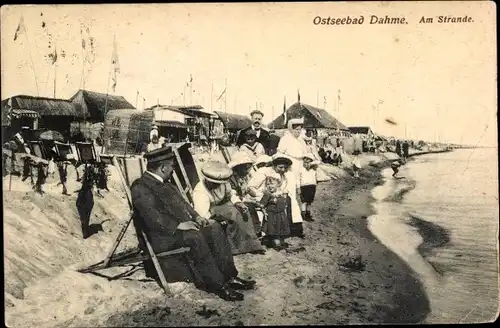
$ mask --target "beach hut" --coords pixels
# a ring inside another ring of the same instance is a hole
[[[300,118],[304,118],[304,128],[309,129],[316,129],[320,135],[320,130],[324,130],[328,133],[344,137],[349,137],[351,134],[348,128],[324,109],[318,108],[304,103],[296,102],[286,110],[287,119]],[[282,113],[271,122],[267,126],[278,129],[286,128],[286,122],[284,122],[284,114]]]
[[[352,135],[357,134],[359,135],[366,140],[370,139],[375,136],[373,132],[369,126],[353,126],[355,127],[350,127],[348,128]]]
[[[92,132],[92,124],[100,122],[104,122],[105,112],[108,112],[112,110],[131,109],[135,109],[136,108],[122,96],[113,95],[86,90],[78,90],[69,100],[79,112],[84,114],[85,120],[75,120],[71,125],[71,135],[73,136],[80,133],[87,138],[91,138]]]
[[[230,138],[229,137],[230,142],[236,142],[237,135],[240,130],[250,127],[252,123],[251,119],[247,116],[238,114],[235,114],[218,111],[213,111],[217,117],[216,121],[221,121],[224,132],[229,134]]]
[[[159,134],[166,137],[168,136],[172,137],[172,141],[180,141],[189,136],[191,140],[197,140],[200,135],[209,135],[211,114],[203,111],[203,107],[198,105],[187,106],[161,105],[157,105],[144,110],[154,112],[155,121],[159,128]]]
[[[139,111],[135,109],[116,109],[108,112],[105,117],[103,135],[103,142],[107,153],[112,154],[138,154],[145,150],[149,141],[151,128],[154,122],[154,116],[152,111]]]
[[[6,103],[9,103],[12,109],[12,117],[17,118],[11,124],[12,133],[20,132],[15,130],[22,126],[27,126],[31,129],[55,130],[59,132],[67,139],[70,135],[70,128],[71,122],[85,119],[85,113],[76,108],[72,102],[68,100],[24,95],[17,95],[2,101],[2,112],[9,107]]]
[[[246,128],[251,127],[252,123],[251,119],[247,116],[238,114],[227,113],[219,111],[214,111],[218,119],[222,122],[224,129],[231,133],[235,133],[240,130]]]

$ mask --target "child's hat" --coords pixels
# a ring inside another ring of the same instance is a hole
[[[312,153],[308,153],[303,156],[304,160],[306,158],[312,160],[310,161],[314,161],[316,159]]]
[[[245,131],[244,136],[246,137],[251,136],[255,137],[257,136],[257,132],[256,131],[252,129],[247,129],[249,130]]]

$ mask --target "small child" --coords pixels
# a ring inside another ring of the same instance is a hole
[[[353,153],[353,161],[352,159],[354,175],[355,178],[359,178],[359,171],[362,169],[360,157],[359,159],[360,152],[359,150],[355,150]]]
[[[317,167],[319,163],[315,159],[314,154],[309,153],[304,156],[303,161],[303,166],[301,169],[299,181],[300,183],[300,190],[301,206],[302,216],[304,220],[310,222],[314,221],[311,215],[310,211],[310,207],[314,199],[316,191],[317,179]]]
[[[289,236],[291,232],[290,229],[290,224],[287,215],[287,199],[280,189],[281,185],[281,178],[273,176],[267,176],[265,182],[265,189],[264,194],[260,201],[260,203],[267,213],[267,218],[263,226],[263,231],[266,235],[268,240],[272,242],[271,247],[278,251],[282,250],[288,246],[284,241],[285,237]]]
[[[257,142],[257,133],[254,129],[250,129],[245,132],[244,139],[245,137],[245,143],[239,147],[239,150],[247,153],[251,158],[255,159],[260,156],[265,154],[265,150],[263,146],[260,142]]]

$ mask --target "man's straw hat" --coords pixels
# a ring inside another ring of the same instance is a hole
[[[231,169],[227,164],[220,162],[215,162],[211,161],[206,163],[201,169],[201,174],[204,179],[210,182],[218,184],[222,184],[228,181],[230,177],[231,177],[233,173]]]

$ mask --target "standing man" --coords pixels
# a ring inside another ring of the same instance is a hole
[[[133,182],[131,189],[135,227],[143,230],[149,238],[154,252],[158,253],[181,247],[190,247],[191,267],[184,263],[181,275],[169,265],[169,258],[159,258],[161,268],[168,278],[170,273],[185,281],[193,281],[198,288],[215,293],[225,300],[232,301],[243,300],[243,295],[235,290],[249,290],[254,288],[255,281],[244,280],[237,277],[238,273],[234,263],[231,247],[220,223],[213,220],[202,218],[182,196],[176,186],[169,182],[174,170],[175,156],[171,147],[162,147],[144,155],[147,161],[147,171],[138,179]],[[155,273],[150,271],[152,263],[145,261],[146,275],[154,277]],[[145,250],[144,240],[139,237],[139,248]]]
[[[253,122],[251,126],[242,130],[238,131],[237,139],[236,140],[236,145],[239,147],[245,143],[245,132],[251,129],[255,130],[258,137],[256,141],[262,144],[268,156],[270,151],[269,149],[270,137],[270,133],[262,128],[262,119],[264,115],[261,111],[257,110],[253,110],[250,115]]]

